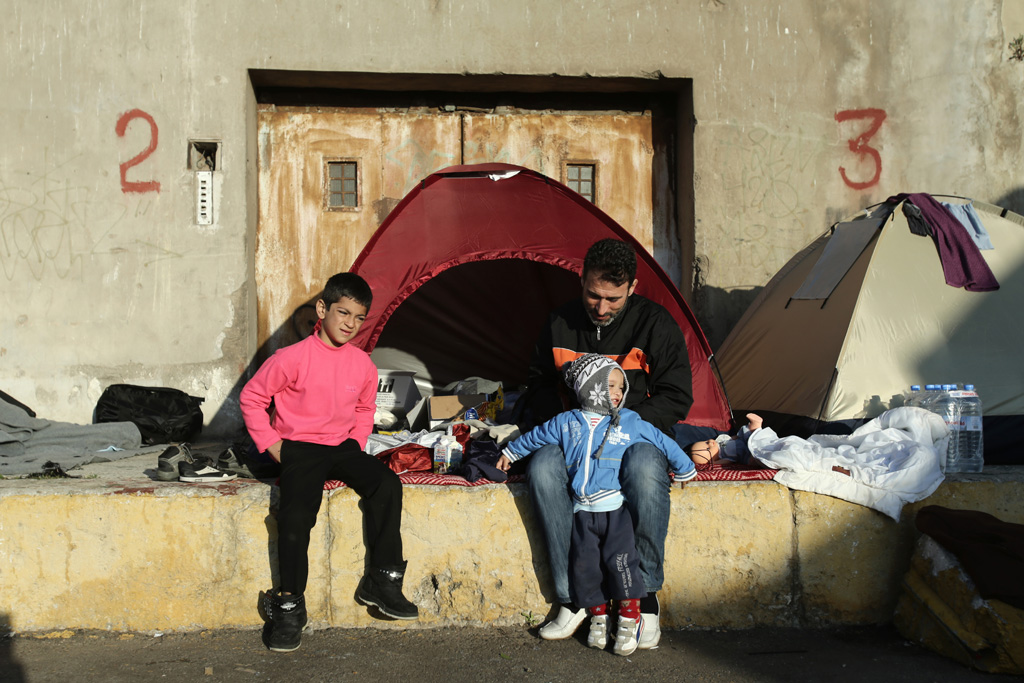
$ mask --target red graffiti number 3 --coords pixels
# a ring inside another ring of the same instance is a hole
[[[136,193],[155,192],[160,192],[160,183],[156,181],[127,181],[127,173],[129,169],[140,164],[154,152],[158,143],[158,126],[151,115],[139,109],[133,109],[121,115],[116,124],[116,132],[119,137],[124,137],[129,123],[133,120],[140,118],[147,122],[150,128],[150,142],[147,148],[129,160],[120,164],[120,176],[122,191],[126,193],[132,192]]]
[[[867,119],[871,121],[869,127],[857,137],[848,140],[849,149],[860,157],[868,156],[873,160],[875,169],[874,174],[870,179],[863,182],[854,181],[849,178],[844,167],[839,167],[840,174],[846,184],[853,189],[862,190],[876,185],[879,181],[882,168],[881,158],[879,152],[868,144],[869,140],[878,132],[887,115],[885,111],[881,109],[868,108],[870,109],[848,110],[838,112],[835,116],[836,121],[840,123],[850,120],[861,119]]]

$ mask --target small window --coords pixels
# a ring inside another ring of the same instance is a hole
[[[595,184],[596,164],[590,164],[568,163],[566,166],[566,184],[568,187],[592,202],[596,202],[595,189]]]
[[[327,166],[327,209],[334,209],[357,208],[359,204],[358,197],[358,164],[354,161],[328,161]]]

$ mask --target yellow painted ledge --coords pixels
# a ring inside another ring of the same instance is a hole
[[[117,631],[191,630],[258,626],[257,593],[273,585],[276,560],[275,489],[264,483],[244,481],[205,485],[153,482],[146,469],[155,456],[141,456],[114,463],[87,466],[83,480],[0,480],[0,622],[21,633],[67,629],[107,629]],[[890,620],[916,535],[912,522],[914,510],[925,503],[982,510],[1012,522],[1024,523],[1024,468],[993,468],[992,472],[949,480],[928,500],[906,508],[900,524],[868,509],[823,496],[792,491],[772,482],[702,483],[674,489],[662,597],[663,625],[669,628],[883,623]],[[426,627],[524,623],[524,613],[545,616],[552,598],[544,551],[524,484],[472,487],[405,486],[403,536],[408,565],[406,593],[422,611],[418,623],[379,621],[352,599],[363,567],[362,528],[357,496],[347,488],[326,493],[311,541],[307,603],[312,627]]]

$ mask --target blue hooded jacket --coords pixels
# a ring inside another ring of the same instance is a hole
[[[541,447],[552,444],[559,445],[564,452],[575,503],[574,510],[604,511],[616,509],[622,505],[623,497],[620,491],[619,473],[624,453],[628,447],[640,441],[651,443],[665,454],[677,480],[690,481],[697,473],[693,463],[677,443],[631,410],[622,408],[618,410],[619,424],[612,427],[606,441],[604,437],[611,423],[610,416],[600,416],[600,421],[592,427],[587,415],[578,409],[562,413],[509,443],[502,452],[513,462],[528,456]],[[597,460],[593,457],[603,441],[604,446]]]

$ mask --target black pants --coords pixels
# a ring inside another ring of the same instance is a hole
[[[639,568],[639,557],[635,548],[633,525],[627,509],[623,506],[608,512],[595,512],[579,511],[574,513],[570,552],[570,565],[576,604],[580,607],[588,608],[607,603],[609,598],[619,600],[643,598],[647,595]]]
[[[279,566],[282,591],[297,594],[304,593],[308,576],[308,548],[311,530],[315,524],[323,496],[323,487],[326,480],[341,480],[360,496],[369,562],[372,567],[391,567],[404,561],[400,531],[402,504],[402,485],[397,475],[378,459],[363,452],[356,441],[349,439],[336,447],[295,441],[285,441],[281,448],[280,508],[277,518],[279,545]]]

